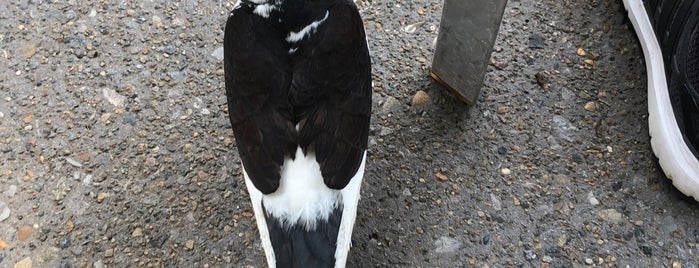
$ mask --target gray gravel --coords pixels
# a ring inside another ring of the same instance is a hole
[[[349,262],[349,267],[696,267],[699,227],[697,203],[677,192],[659,169],[649,145],[644,64],[639,46],[618,1],[510,0],[478,104],[466,107],[429,78],[428,72],[442,7],[440,1],[361,0],[374,66],[374,111],[366,176]],[[233,1],[96,1],[91,4],[73,1],[0,1],[0,172],[0,267],[263,267],[263,255],[245,189],[225,105],[222,64],[219,59],[225,21]],[[421,89],[424,93],[413,106],[413,97]]]

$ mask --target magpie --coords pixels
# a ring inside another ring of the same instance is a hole
[[[349,252],[365,165],[371,110],[371,65],[363,23],[356,5],[352,0],[240,0],[234,7],[225,25],[224,42],[225,85],[229,116],[243,168],[243,176],[250,197],[268,267],[345,267]]]

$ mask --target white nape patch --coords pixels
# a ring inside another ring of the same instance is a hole
[[[288,54],[293,54],[299,49],[297,48],[290,48],[288,52]],[[297,124],[296,130],[297,132],[299,131],[298,126]]]
[[[269,233],[264,214],[262,207],[262,200],[263,194],[254,186],[243,166],[243,173],[245,181],[246,187],[248,191],[252,204],[258,230],[260,234],[262,246],[264,250],[267,262],[269,268],[276,268],[276,260]]]
[[[265,3],[266,4],[260,4],[256,6],[253,12],[258,15],[264,18],[268,18],[270,14],[276,7],[277,6],[273,5]]]
[[[337,245],[335,253],[335,260],[336,258],[335,268],[344,268],[345,266],[351,244],[351,240],[353,228],[356,218],[357,207],[360,196],[360,192],[365,166],[366,152],[365,150],[361,164],[357,171],[350,181],[348,185],[340,191],[342,196],[343,207],[342,218],[338,233]]]
[[[301,40],[305,37],[308,36],[316,31],[317,27],[321,24],[327,19],[329,15],[329,11],[326,11],[326,13],[323,19],[316,21],[315,21],[310,24],[306,26],[298,32],[290,32],[287,37],[286,40],[287,42],[292,43],[297,42]]]
[[[324,182],[319,164],[316,160],[315,155],[311,153],[305,155],[300,147],[298,147],[295,155],[295,159],[286,158],[281,168],[281,176],[279,188],[273,193],[263,196],[262,200],[266,212],[272,217],[279,219],[283,227],[289,227],[296,224],[301,224],[307,230],[314,230],[318,221],[326,221],[334,209],[341,205],[341,195],[340,190],[334,190],[327,187]]]
[[[241,4],[242,0],[237,0],[233,7],[233,10],[235,10],[241,7]]]

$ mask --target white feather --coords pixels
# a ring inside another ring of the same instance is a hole
[[[268,18],[270,14],[276,7],[277,6],[273,5],[265,3],[266,4],[260,4],[256,6],[253,12],[258,15],[264,18]]]
[[[262,207],[262,200],[263,194],[254,186],[243,166],[243,173],[246,185],[252,204],[257,226],[259,231],[261,240],[262,246],[264,250],[269,268],[276,268],[276,260],[269,233],[267,226],[266,221]]]
[[[340,191],[328,188],[324,183],[319,164],[316,160],[315,155],[311,153],[304,155],[302,149],[298,147],[295,155],[295,159],[286,158],[281,168],[281,176],[279,188],[274,193],[263,196],[262,201],[268,214],[280,220],[285,227],[289,227],[293,225],[300,224],[304,226],[307,230],[314,230],[316,222],[320,220],[327,220],[334,209],[340,205],[341,199]]]
[[[346,187],[341,190],[333,190],[324,185],[318,162],[312,154],[304,156],[301,148],[297,148],[295,160],[286,159],[282,169],[282,176],[279,189],[270,195],[263,195],[253,184],[244,168],[243,172],[247,188],[250,195],[261,240],[268,264],[270,268],[276,268],[276,261],[267,226],[262,206],[263,201],[267,213],[278,219],[285,225],[295,223],[301,223],[309,230],[313,230],[317,221],[322,220],[327,220],[332,210],[342,203],[343,207],[342,217],[338,233],[335,255],[336,263],[335,268],[344,268],[351,245],[352,232],[356,216],[358,201],[360,197],[360,190],[365,166],[366,152],[364,152],[361,164],[356,173]]]
[[[358,202],[360,196],[360,192],[365,166],[366,152],[365,150],[361,164],[356,173],[346,187],[341,190],[343,205],[343,209],[342,218],[338,234],[337,245],[335,253],[335,257],[336,263],[335,268],[344,268],[348,255],[349,250],[351,246],[351,240],[353,228],[355,222]]]
[[[304,27],[304,28],[297,32],[290,32],[285,40],[290,43],[298,42],[299,41],[308,35],[314,33],[317,28],[318,27],[327,19],[329,15],[329,11],[326,11],[326,13],[323,19],[316,21],[315,21]]]

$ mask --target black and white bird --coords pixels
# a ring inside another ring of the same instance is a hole
[[[243,168],[244,179],[250,196],[263,247],[269,267],[344,267],[347,260],[364,171],[371,110],[371,66],[363,23],[355,3],[350,0],[240,0],[233,9],[225,26],[224,49],[225,83],[230,118]]]

